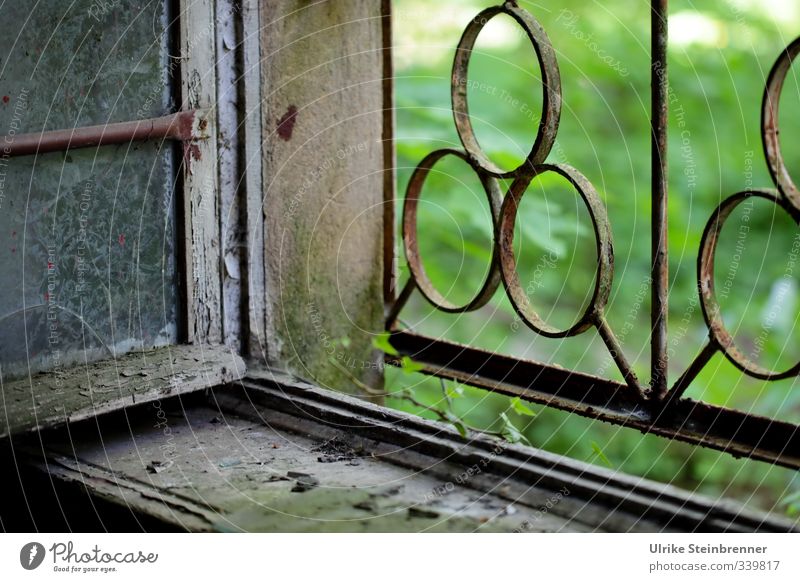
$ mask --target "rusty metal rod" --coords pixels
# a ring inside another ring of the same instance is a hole
[[[660,401],[666,393],[668,360],[667,349],[668,283],[668,216],[667,212],[668,192],[667,130],[668,120],[667,32],[668,0],[651,0],[651,78],[652,182],[652,263],[651,267],[652,289],[651,322],[652,327],[651,342],[651,397]]]
[[[382,30],[383,103],[382,132],[384,163],[383,186],[384,201],[383,224],[384,277],[383,284],[385,313],[391,311],[396,298],[397,273],[395,263],[395,236],[396,158],[394,136],[395,118],[394,95],[394,80],[392,18],[391,0],[381,0]]]
[[[386,330],[393,330],[397,322],[400,312],[407,302],[413,292],[417,287],[416,283],[413,277],[411,277],[403,288],[399,296],[391,308],[386,320]]]
[[[612,357],[622,374],[628,388],[639,397],[642,397],[642,391],[640,387],[639,381],[632,367],[623,354],[622,347],[607,322],[604,316],[600,315],[597,319],[596,324],[599,334],[606,345]]]
[[[5,158],[46,153],[156,139],[167,139],[183,141],[206,138],[206,122],[200,110],[190,110],[156,118],[68,129],[31,133],[7,135],[0,139],[0,155]]]
[[[711,359],[719,350],[718,344],[710,340],[703,348],[687,369],[676,382],[670,391],[665,401],[667,405],[672,403],[681,398],[686,390],[708,363]]]

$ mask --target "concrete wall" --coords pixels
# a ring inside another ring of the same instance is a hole
[[[266,261],[266,355],[271,364],[283,366],[297,375],[336,389],[353,384],[350,375],[375,386],[380,384],[379,354],[370,346],[373,335],[383,329],[383,183],[384,159],[383,136],[383,24],[381,0],[360,0],[312,2],[297,0],[261,0],[261,42],[264,245]]]

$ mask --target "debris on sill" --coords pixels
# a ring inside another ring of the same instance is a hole
[[[358,460],[361,455],[354,449],[350,446],[336,437],[334,437],[312,448],[310,452],[322,453],[317,457],[317,461],[321,463],[326,463],[347,462],[348,465],[357,466],[360,464]]]
[[[157,474],[162,472],[166,470],[173,465],[173,461],[160,461],[156,460],[148,464],[146,468],[147,471],[152,474]]]
[[[410,519],[417,518],[434,519],[440,517],[440,513],[430,510],[414,506],[408,508],[408,518]]]
[[[218,464],[219,467],[224,469],[233,467],[242,464],[242,460],[237,458],[223,458]]]
[[[287,477],[294,480],[295,484],[291,490],[293,492],[306,492],[318,486],[320,482],[316,478],[309,474],[295,471],[288,471]]]

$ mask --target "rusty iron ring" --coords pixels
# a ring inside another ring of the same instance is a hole
[[[488,274],[481,288],[472,300],[460,307],[446,300],[442,294],[437,291],[427,275],[419,254],[417,230],[417,217],[418,203],[424,183],[431,168],[442,158],[448,155],[455,156],[469,164],[479,176],[488,200],[492,214],[494,231],[496,227],[502,201],[502,194],[498,181],[479,169],[471,159],[462,151],[450,149],[442,149],[433,152],[423,159],[412,174],[408,184],[403,210],[403,223],[402,227],[405,252],[412,277],[423,296],[437,309],[450,313],[461,313],[475,310],[486,304],[494,294],[500,284],[499,263],[496,247],[493,245],[491,262]]]
[[[560,338],[578,335],[599,322],[611,289],[613,277],[613,245],[610,226],[605,207],[591,183],[577,169],[565,164],[547,164],[535,167],[535,174],[530,177],[520,177],[513,182],[505,199],[500,214],[498,241],[502,278],[510,300],[516,312],[527,325],[538,334],[552,338]],[[537,314],[520,283],[513,246],[515,225],[520,202],[533,178],[548,171],[555,172],[569,181],[582,198],[589,212],[594,229],[597,252],[597,272],[592,300],[578,321],[569,328],[562,330],[549,325]]]
[[[733,337],[724,325],[719,304],[716,297],[714,279],[714,266],[716,249],[724,223],[736,207],[748,198],[755,197],[766,199],[778,205],[794,217],[796,212],[790,202],[773,190],[759,189],[752,189],[737,193],[722,202],[714,212],[706,225],[701,241],[700,253],[698,259],[698,280],[702,310],[710,335],[711,340],[733,365],[746,374],[762,380],[777,380],[797,376],[800,372],[800,362],[784,372],[771,371],[753,362],[736,347]]]
[[[783,51],[771,70],[766,85],[762,105],[762,140],[767,164],[774,183],[782,194],[792,205],[796,210],[800,212],[800,192],[794,183],[786,167],[782,156],[779,135],[779,107],[781,94],[786,76],[794,60],[800,52],[800,36]]]
[[[551,151],[558,129],[561,110],[561,89],[559,69],[554,50],[545,31],[535,18],[527,11],[511,4],[506,4],[485,9],[469,23],[460,40],[456,51],[451,78],[451,93],[454,118],[459,137],[468,154],[480,168],[497,178],[514,178],[535,173],[534,166],[542,163]],[[536,139],[525,161],[514,170],[505,171],[492,162],[482,149],[474,132],[469,111],[467,93],[469,61],[478,35],[489,20],[500,14],[506,14],[515,20],[525,31],[536,52],[542,76],[543,112]]]

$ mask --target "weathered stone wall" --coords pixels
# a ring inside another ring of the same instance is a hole
[[[383,226],[383,38],[382,3],[378,0],[354,0],[311,3],[303,0],[261,0],[263,171],[267,304],[266,355],[271,364],[284,366],[296,374],[336,389],[351,385],[350,374],[373,385],[380,384],[379,355],[371,346],[372,336],[383,328],[382,248]]]

